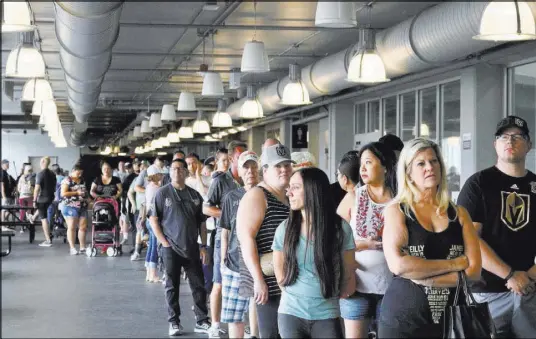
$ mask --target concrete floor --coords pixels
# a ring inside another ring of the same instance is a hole
[[[29,244],[27,233],[21,234],[17,233],[13,240],[13,249],[10,255],[1,259],[1,295],[2,299],[1,320],[1,337],[38,338],[90,338],[117,337],[162,338],[168,337],[167,309],[165,302],[163,285],[144,282],[145,274],[144,261],[131,262],[128,254],[130,247],[125,248],[125,253],[122,257],[110,258],[105,256],[89,258],[84,255],[69,256],[68,247],[61,239],[57,240],[51,248],[43,248],[36,245],[44,240],[43,233],[38,230],[34,244]],[[188,285],[183,283],[181,287],[181,323],[185,329],[184,337],[207,338],[208,334],[198,334],[193,332],[195,322],[192,307],[193,302]],[[2,238],[2,248],[7,245],[7,239]]]

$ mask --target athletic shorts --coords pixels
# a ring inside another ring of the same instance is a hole
[[[224,265],[222,265],[222,306],[221,321],[224,323],[236,323],[245,322],[244,316],[248,309],[249,305],[249,298],[242,297],[238,294],[240,279],[240,274],[231,270]]]
[[[36,205],[39,215],[39,220],[46,220],[48,215],[48,209],[51,204],[51,202],[41,203],[37,202]]]

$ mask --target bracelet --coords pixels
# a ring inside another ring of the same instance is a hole
[[[201,245],[199,246],[203,249],[206,249],[207,247],[207,245]]]
[[[510,272],[504,279],[505,282],[509,282],[507,281],[514,275],[515,271],[512,269],[511,268]]]

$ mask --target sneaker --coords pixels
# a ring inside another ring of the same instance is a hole
[[[244,330],[244,338],[249,339],[247,338],[251,338],[251,332],[250,327],[249,325],[245,325]]]
[[[86,252],[86,248],[81,247],[79,250],[79,254],[85,254]]]
[[[136,261],[140,259],[140,254],[138,252],[134,251],[135,252],[131,255],[130,260],[132,261]]]
[[[70,251],[70,255],[77,255],[80,253],[75,249],[77,248],[71,248]]]
[[[209,334],[209,338],[219,338],[219,331],[215,331],[215,332],[217,336],[212,337],[210,336],[211,324],[208,320],[204,320],[199,323],[196,323],[194,330],[194,332],[199,333],[205,333]]]
[[[178,336],[182,335],[183,327],[179,324],[174,323],[170,323],[169,326],[169,333],[168,331],[169,336]]]
[[[40,244],[39,245],[39,246],[44,247],[50,247],[52,246],[52,242],[50,241],[45,241]]]

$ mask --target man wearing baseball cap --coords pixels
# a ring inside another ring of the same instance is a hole
[[[239,203],[243,196],[251,189],[259,183],[259,169],[258,164],[259,160],[257,154],[252,151],[245,151],[238,157],[238,172],[245,186],[236,189],[226,194],[222,202],[222,209],[220,223],[222,229],[221,238],[221,256],[222,260],[221,264],[222,282],[222,316],[221,321],[228,324],[230,338],[243,338],[245,327],[244,318],[245,314],[248,309],[249,301],[249,297],[241,297],[238,293],[238,288],[240,281],[240,245],[238,241],[236,230],[236,220]],[[250,324],[257,321],[250,312]]]
[[[241,256],[239,293],[241,297],[254,298],[257,305],[257,312],[260,336],[262,338],[274,338],[278,336],[277,314],[281,293],[276,277],[270,272],[263,272],[260,262],[263,256],[269,263],[272,251],[271,247],[277,227],[288,218],[290,210],[286,193],[292,173],[292,162],[290,150],[281,144],[264,147],[261,158],[263,177],[263,181],[245,194],[239,205],[236,220],[237,233],[243,256]]]
[[[532,146],[527,122],[518,116],[508,116],[499,122],[496,129],[494,146],[497,154],[497,164],[471,176],[466,182],[456,202],[467,209],[477,230],[481,234],[480,245],[482,260],[482,282],[472,289],[476,302],[487,302],[499,337],[533,337],[536,332],[536,294],[535,290],[536,272],[536,175],[525,168],[525,161]]]

